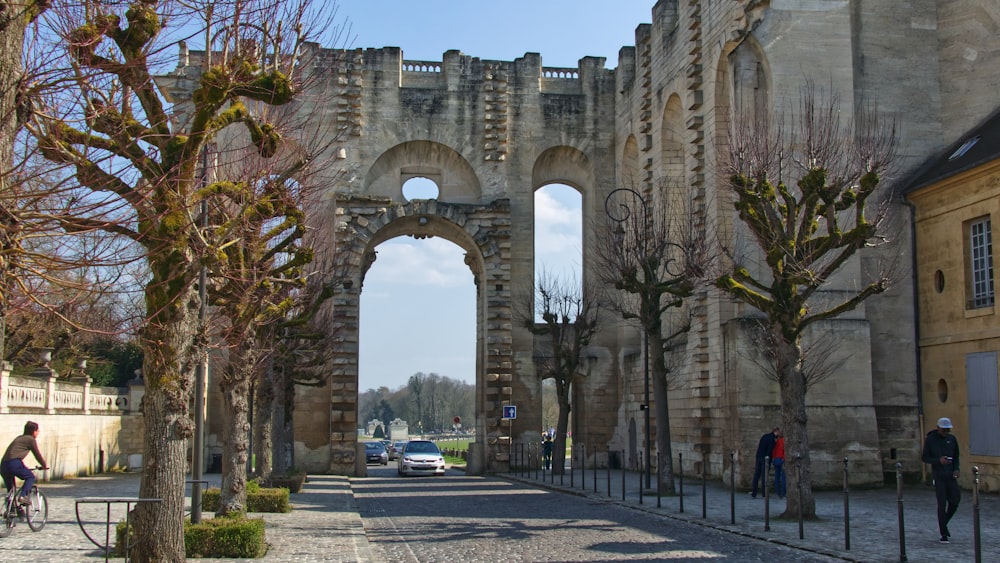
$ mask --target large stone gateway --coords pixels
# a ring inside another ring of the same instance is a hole
[[[616,69],[606,69],[604,58],[582,57],[577,68],[546,68],[540,55],[530,53],[514,61],[489,61],[448,50],[440,62],[405,60],[399,48],[328,50],[313,45],[308,65],[324,95],[313,100],[335,133],[329,155],[329,185],[322,208],[310,211],[336,220],[323,222],[323,239],[348,257],[348,278],[332,303],[342,331],[335,338],[341,359],[326,388],[299,390],[296,411],[296,465],[309,471],[357,474],[364,469],[357,453],[358,302],[376,245],[397,236],[443,237],[464,249],[476,295],[476,443],[470,453],[470,472],[504,471],[511,444],[539,438],[541,387],[534,372],[533,337],[512,320],[511,300],[532,290],[535,190],[551,183],[567,184],[583,194],[584,284],[597,284],[589,249],[603,227],[605,197],[618,187],[629,187],[655,198],[665,179],[684,187],[706,231],[733,232],[735,215],[715,169],[733,109],[796,109],[801,87],[809,82],[836,87],[846,115],[878,94],[879,108],[899,118],[903,170],[908,170],[992,110],[980,101],[993,82],[959,60],[961,50],[939,46],[960,43],[973,24],[956,14],[989,12],[990,0],[959,0],[940,12],[934,0],[900,3],[799,0],[661,0],[651,9],[652,23],[637,26],[635,46],[622,47]],[[899,205],[898,262],[903,265],[894,290],[818,328],[811,338],[836,338],[841,362],[836,374],[811,388],[807,397],[815,484],[835,485],[843,478],[843,458],[850,458],[852,482],[875,485],[901,460],[907,473],[919,472],[920,427],[909,250],[908,212]],[[763,375],[749,329],[756,312],[707,288],[690,302],[696,320],[683,348],[667,351],[677,359],[670,400],[673,449],[683,455],[683,469],[726,479],[734,468],[739,482],[749,481],[757,438],[780,421],[777,384]],[[644,446],[645,388],[641,340],[633,327],[612,321],[604,324],[589,353],[588,374],[573,390],[573,441],[587,445],[590,462],[603,463],[619,451],[630,464]],[[439,187],[436,200],[406,200],[401,185],[415,176],[430,179]],[[851,261],[826,291],[849,288],[869,261],[885,258],[871,252]],[[518,405],[518,418],[511,424],[501,420],[502,405]],[[994,48],[999,40],[974,35]],[[964,92],[943,85],[966,84]]]

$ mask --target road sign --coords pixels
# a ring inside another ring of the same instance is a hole
[[[516,405],[506,405],[502,407],[503,411],[502,418],[506,420],[507,419],[516,419]]]

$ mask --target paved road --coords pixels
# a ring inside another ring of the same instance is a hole
[[[893,488],[855,491],[851,497],[851,550],[844,549],[843,495],[836,491],[816,492],[818,520],[805,523],[805,538],[799,540],[795,521],[770,520],[771,530],[765,530],[764,500],[735,495],[735,523],[730,523],[731,491],[719,482],[707,482],[707,517],[701,514],[701,487],[688,480],[684,497],[665,497],[660,508],[651,495],[638,504],[638,475],[624,474],[628,500],[621,500],[623,474],[611,471],[612,495],[607,494],[607,471],[597,471],[598,488],[593,489],[594,473],[589,470],[583,487],[580,472],[575,472],[575,485],[549,475],[508,475],[474,478],[451,468],[445,478],[398,478],[393,467],[369,467],[369,478],[312,475],[302,492],[292,495],[293,512],[286,514],[254,514],[265,519],[268,552],[261,563],[425,561],[604,561],[643,560],[810,561],[899,562],[900,549],[896,516],[899,505],[906,510],[906,552],[911,562],[973,562],[973,504],[969,491],[963,491],[962,503],[951,527],[954,537],[949,546],[937,543],[933,490],[925,486],[905,488],[905,506],[898,503]],[[0,561],[65,562],[103,562],[105,554],[86,539],[76,522],[74,510],[77,498],[136,496],[140,474],[106,474],[41,483],[50,501],[50,521],[41,533],[32,533],[25,524],[19,524],[10,537],[0,539]],[[1000,561],[1000,496],[989,494],[981,501],[982,562]],[[105,508],[91,505],[82,516],[90,533],[102,539]],[[120,506],[111,511],[112,523],[124,516]],[[781,500],[770,505],[775,516],[784,508]],[[201,559],[207,563],[233,563],[225,559]],[[684,513],[677,507],[681,498],[687,501]],[[219,475],[207,476],[217,486]]]
[[[399,477],[391,466],[387,469],[369,467],[369,478],[352,478],[352,487],[370,544],[390,561],[413,562],[634,561],[696,560],[825,562],[835,559],[638,511],[608,501],[550,491],[516,482],[467,476],[450,470],[445,477]]]

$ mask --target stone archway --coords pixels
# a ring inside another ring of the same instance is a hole
[[[330,376],[331,403],[329,465],[323,469],[333,473],[355,475],[364,473],[364,455],[358,452],[357,436],[358,350],[358,321],[365,274],[375,259],[374,249],[380,243],[398,236],[442,237],[463,248],[476,285],[476,442],[470,446],[468,470],[472,475],[504,469],[509,456],[509,426],[500,423],[503,404],[509,404],[513,374],[511,339],[510,252],[509,239],[510,205],[503,199],[486,204],[445,203],[434,200],[415,200],[405,203],[394,202],[389,198],[365,196],[341,196],[336,200],[338,245],[347,265],[346,279],[335,298],[334,311],[335,324],[342,331],[333,343],[339,360],[335,371]]]

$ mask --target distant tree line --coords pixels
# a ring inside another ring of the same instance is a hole
[[[408,379],[407,383],[393,390],[386,386],[367,390],[359,394],[358,402],[359,414],[359,427],[365,429],[369,420],[378,419],[387,425],[393,420],[398,418],[408,423],[410,434],[452,431],[456,415],[461,418],[463,428],[472,430],[475,414],[475,385],[434,373],[428,374],[417,372]]]

